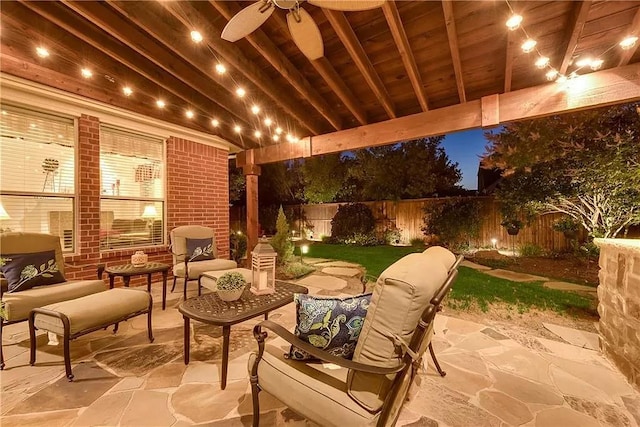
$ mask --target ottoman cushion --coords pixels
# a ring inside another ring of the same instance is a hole
[[[234,260],[218,259],[212,259],[214,260],[209,260],[193,262],[188,263],[189,271],[189,279],[197,279],[200,274],[214,270],[225,270],[237,268],[237,264]],[[185,277],[185,267],[184,263],[179,263],[173,266],[173,272],[174,276],[181,277]]]
[[[51,304],[41,308],[61,313],[69,318],[71,335],[102,325],[107,325],[136,312],[148,309],[150,304],[150,294],[144,290],[125,288],[116,288],[102,292],[67,301]],[[64,335],[64,327],[61,319],[41,314],[36,314],[34,320],[36,328],[52,332],[58,335]]]
[[[252,284],[252,270],[244,268],[235,268],[231,269],[210,271],[202,273],[201,285],[212,291],[217,291],[216,283],[217,279],[221,276],[226,273],[236,272],[242,274],[245,280],[248,284]]]

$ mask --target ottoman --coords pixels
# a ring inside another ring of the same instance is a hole
[[[216,282],[219,277],[226,273],[236,272],[242,274],[246,282],[250,285],[252,282],[252,270],[244,268],[233,268],[235,269],[218,270],[212,271],[208,271],[201,274],[198,279],[198,295],[201,296],[201,288],[204,287],[214,292],[216,291]]]
[[[36,359],[36,347],[35,330],[38,329],[56,334],[63,337],[64,357],[66,375],[69,381],[73,381],[70,359],[69,344],[70,340],[94,331],[105,328],[112,324],[116,325],[113,333],[117,332],[119,322],[146,313],[148,317],[147,323],[149,341],[153,342],[153,337],[151,325],[152,301],[151,295],[145,290],[126,288],[116,288],[94,294],[33,309],[29,315],[30,351],[30,364],[34,366]]]

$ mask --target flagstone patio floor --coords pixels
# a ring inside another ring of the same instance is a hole
[[[219,387],[222,339],[220,328],[193,322],[191,361],[187,367],[183,362],[183,322],[176,308],[181,300],[181,288],[169,295],[166,311],[161,310],[160,285],[153,286],[154,301],[153,324],[155,340],[151,345],[146,338],[146,317],[140,316],[121,324],[117,334],[103,330],[86,335],[72,342],[71,349],[75,381],[70,383],[65,377],[61,345],[49,345],[46,334],[38,335],[37,365],[28,364],[28,330],[26,322],[6,327],[4,333],[6,368],[0,375],[2,389],[0,426],[18,426],[224,426],[251,426],[251,398],[247,370],[248,356],[256,347],[251,328],[261,319],[255,319],[232,327],[228,386],[223,392]],[[598,351],[569,344],[560,338],[553,340],[529,336],[519,339],[502,326],[488,326],[438,314],[433,342],[437,355],[447,375],[441,378],[428,361],[400,415],[399,426],[547,426],[568,427],[611,426],[640,427],[640,395]],[[332,277],[321,271],[300,281],[314,294],[335,295],[358,293],[359,281],[347,265],[328,265]],[[265,393],[261,393],[262,426],[315,426]],[[295,307],[291,304],[271,314],[270,318],[292,329],[295,323]],[[196,296],[193,285],[190,296]]]

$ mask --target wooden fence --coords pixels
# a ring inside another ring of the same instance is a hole
[[[473,244],[478,247],[491,247],[495,238],[497,247],[502,248],[519,247],[525,244],[530,244],[538,246],[547,251],[560,251],[568,248],[571,244],[562,233],[554,231],[552,227],[554,222],[563,216],[559,214],[550,214],[540,215],[529,225],[522,228],[517,236],[509,236],[505,228],[500,225],[502,221],[498,202],[491,197],[476,197],[481,203],[481,212],[482,220],[479,237]],[[401,243],[409,243],[412,239],[425,237],[421,229],[424,225],[423,218],[423,209],[427,204],[440,203],[446,200],[446,197],[408,200],[364,202],[372,211],[376,219],[377,229],[381,230],[395,226],[401,231]],[[313,239],[320,239],[324,236],[331,236],[331,221],[342,203],[317,204],[288,206],[286,210],[290,212],[303,212],[307,228],[312,231]],[[244,218],[244,209],[232,208],[232,228],[240,228]],[[293,230],[301,230],[298,223],[293,226]],[[582,234],[581,239],[586,236]]]

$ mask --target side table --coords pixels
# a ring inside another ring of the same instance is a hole
[[[98,269],[98,276],[101,277],[103,272],[107,273],[109,277],[109,285],[110,289],[114,289],[114,283],[115,277],[119,276],[123,278],[124,286],[129,287],[131,277],[142,275],[147,275],[147,288],[148,292],[151,292],[151,277],[152,273],[161,272],[163,280],[162,310],[165,310],[166,306],[166,293],[168,272],[171,267],[170,265],[156,262],[150,262],[145,265],[140,267],[137,267],[130,264],[117,265],[105,267],[101,265]]]
[[[308,289],[302,286],[286,282],[276,281],[275,293],[265,295],[254,295],[247,286],[244,292],[239,300],[228,302],[222,301],[215,292],[188,299],[180,304],[178,308],[184,319],[184,364],[189,365],[190,339],[190,319],[196,320],[204,323],[223,327],[223,343],[221,389],[226,387],[229,352],[230,326],[261,315],[266,315],[271,311],[293,302],[294,293],[308,293]]]

